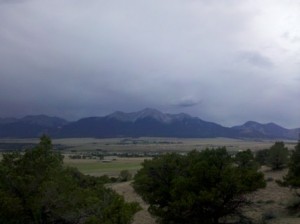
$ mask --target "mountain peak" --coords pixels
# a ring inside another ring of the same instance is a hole
[[[146,118],[151,118],[157,120],[161,122],[167,123],[171,121],[173,119],[168,115],[163,113],[158,110],[150,108],[146,108],[142,110],[137,112],[125,113],[126,112],[117,111],[105,117],[109,118],[113,118],[121,121],[128,122],[135,122],[138,120]]]
[[[277,125],[278,124],[272,122],[264,124],[259,123],[254,121],[247,121],[246,123],[239,127],[255,128],[261,127],[270,128],[282,128],[281,126]]]
[[[171,121],[171,117],[170,116],[159,111],[155,109],[150,108],[146,108],[136,113],[136,120],[137,120],[149,117],[162,122],[167,123]]]
[[[151,116],[152,115],[163,114],[163,113],[156,109],[150,108],[145,108],[142,110],[135,113],[149,115]]]
[[[255,127],[263,125],[259,123],[254,121],[247,121],[247,122],[242,125],[242,126],[249,127]]]
[[[259,136],[271,138],[294,138],[295,134],[293,131],[289,131],[289,130],[278,125],[272,122],[264,124],[259,123],[254,121],[249,121],[239,126],[234,126],[233,129],[238,130],[243,134],[241,135],[250,136],[254,136],[259,137]]]

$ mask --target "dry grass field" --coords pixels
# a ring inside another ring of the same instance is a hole
[[[265,178],[267,181],[267,186],[265,189],[261,189],[254,193],[249,196],[253,203],[250,207],[245,209],[245,213],[255,221],[255,223],[261,224],[266,223],[289,224],[293,224],[300,223],[300,218],[294,217],[289,214],[286,207],[289,203],[295,199],[293,192],[289,188],[281,187],[276,183],[276,180],[280,180],[286,174],[287,170],[277,171],[273,171],[266,167],[263,167],[262,170],[265,174]]]
[[[53,144],[58,145],[62,145],[63,152],[74,151],[90,151],[101,150],[114,152],[115,151],[179,151],[189,151],[194,149],[201,150],[207,148],[219,147],[226,146],[229,151],[235,151],[248,149],[248,148],[254,151],[270,147],[275,141],[275,140],[229,139],[231,138],[166,138],[143,137],[139,138],[110,138],[106,139],[86,138],[78,138],[56,139],[52,140]],[[26,143],[38,143],[39,139],[0,139],[0,143],[15,143],[19,144]],[[287,147],[291,149],[295,145],[296,141],[290,141],[284,140]]]
[[[95,150],[99,149],[107,151],[181,151],[189,151],[194,149],[201,150],[206,148],[210,148],[226,146],[229,151],[235,151],[248,149],[248,148],[254,151],[267,148],[274,144],[274,140],[244,140],[240,139],[218,138],[156,138],[144,137],[142,138],[122,138],[100,139],[87,138],[77,139],[54,139],[53,142],[55,144],[61,144],[67,146],[67,150],[76,150],[78,151]],[[286,147],[292,148],[296,141],[285,141]]]

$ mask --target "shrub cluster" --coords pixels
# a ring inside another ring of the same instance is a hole
[[[52,151],[52,145],[50,139],[43,135],[40,143],[36,148],[26,151],[25,154],[15,153],[4,154],[0,164],[0,223],[13,224],[22,223],[26,224],[33,223],[37,224],[54,223],[68,224],[79,223],[129,224],[132,220],[133,216],[140,208],[137,203],[126,203],[123,198],[112,190],[105,187],[104,185],[109,179],[107,178],[86,176],[81,173],[77,169],[64,167],[61,155]]]

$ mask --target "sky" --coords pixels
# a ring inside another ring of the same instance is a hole
[[[264,123],[273,122],[288,128],[300,128],[300,0],[126,0],[62,0],[0,0],[0,117],[19,117],[36,114],[46,114],[72,120],[90,116],[103,116],[116,111],[133,112],[148,108],[154,108],[167,113],[185,113],[226,126],[238,125],[250,120]]]

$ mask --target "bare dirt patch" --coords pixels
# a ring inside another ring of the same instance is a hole
[[[137,202],[141,205],[142,209],[142,210],[137,213],[136,214],[134,218],[133,224],[154,224],[156,223],[154,218],[151,216],[147,210],[148,209],[148,205],[136,194],[131,185],[131,182],[124,182],[120,183],[112,184],[111,187],[113,189],[118,193],[124,196],[125,200],[129,202]]]
[[[288,214],[288,210],[286,208],[287,204],[295,197],[292,191],[288,188],[284,187],[280,187],[276,182],[276,180],[280,180],[287,172],[287,170],[273,171],[266,167],[263,167],[262,170],[265,174],[265,178],[267,181],[267,185],[265,189],[261,189],[254,193],[250,195],[250,199],[251,199],[253,203],[250,207],[245,209],[246,214],[253,219],[254,223],[267,223],[286,224],[290,223],[291,224],[300,223],[300,219],[296,217],[292,217]]]

